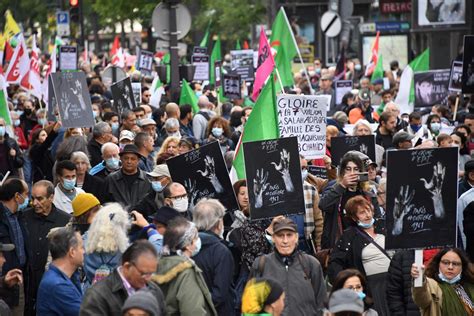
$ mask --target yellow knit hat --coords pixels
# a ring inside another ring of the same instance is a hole
[[[100,201],[92,194],[88,193],[80,193],[72,200],[73,216],[77,217],[83,214],[92,208],[98,205],[100,205]]]

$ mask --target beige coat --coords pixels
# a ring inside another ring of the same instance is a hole
[[[420,309],[421,316],[442,316],[442,291],[437,282],[433,279],[427,277],[424,281],[422,287],[412,287],[412,296],[415,303]]]

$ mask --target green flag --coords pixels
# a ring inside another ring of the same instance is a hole
[[[242,143],[247,142],[279,138],[279,129],[275,87],[273,75],[272,74],[261,92],[245,125],[241,137],[237,146],[232,168],[231,173],[232,180],[245,179],[245,170]]]
[[[0,117],[4,119],[7,126],[12,124],[12,123],[8,106],[6,88],[6,84],[3,76],[0,76]]]
[[[237,50],[241,50],[241,48],[240,41],[238,40],[236,41],[236,45],[235,49]]]
[[[288,59],[286,53],[286,49],[282,47],[276,56],[275,60],[275,64],[281,79],[283,86],[286,87],[293,86],[294,84],[293,74],[292,69],[291,60]],[[279,92],[281,89],[279,80],[277,80],[277,84],[276,88]]]
[[[383,60],[382,55],[379,55],[378,58],[376,66],[372,74],[371,78],[371,82],[373,82],[378,79],[383,79],[384,77]]]
[[[189,104],[192,106],[193,112],[194,113],[195,113],[199,112],[198,101],[198,99],[194,92],[187,81],[184,78],[182,81],[182,85],[180,93],[179,104],[180,106],[185,104]]]
[[[210,30],[211,22],[210,20],[207,26],[205,34],[199,46],[202,47],[207,47],[208,45],[209,36]]]
[[[211,54],[210,63],[210,80],[209,80],[211,84],[215,84],[215,69],[214,65],[216,61],[220,61],[222,60],[221,55],[221,43],[219,35],[215,43]]]
[[[420,56],[419,56],[412,61],[409,65],[413,72],[428,71],[430,67],[429,65],[430,59],[430,52],[428,47]],[[410,103],[414,103],[415,97],[414,80],[412,80],[411,85],[409,100]]]
[[[163,56],[162,61],[164,65],[165,63],[167,72],[166,78],[166,82],[169,84],[171,81],[170,79],[171,75],[171,67],[170,62],[171,64],[170,57],[170,53],[167,53]]]

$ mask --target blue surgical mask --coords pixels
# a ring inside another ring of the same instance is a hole
[[[268,243],[272,246],[274,245],[273,241],[272,236],[271,236],[267,234],[265,234],[265,237]]]
[[[360,71],[362,68],[363,67],[359,64],[356,64],[354,67],[354,68],[356,71]]]
[[[152,186],[152,189],[156,192],[162,192],[164,188],[162,185],[160,181],[153,181],[151,182]]]
[[[196,247],[192,253],[191,257],[195,256],[196,255],[200,252],[202,244],[201,241],[201,240],[198,236],[198,239],[196,243]]]
[[[24,111],[19,110],[17,111],[16,111],[19,116],[23,115]]]
[[[120,167],[119,166],[120,160],[116,158],[110,158],[105,160],[106,165],[109,169],[116,170]]]
[[[111,124],[112,131],[114,134],[117,130],[118,132],[119,127],[119,123],[117,122],[115,122]]]
[[[219,137],[222,136],[223,132],[223,129],[218,127],[214,127],[213,129],[212,127],[212,133],[215,137]]]
[[[411,129],[416,133],[421,127],[421,125],[411,124],[410,125]]]
[[[454,277],[450,280],[446,278],[442,272],[439,272],[438,276],[440,280],[449,284],[454,284],[460,281],[461,279],[461,273],[460,273]]]
[[[13,122],[14,126],[17,127],[19,126],[21,122],[20,123],[20,119],[15,119]]]
[[[302,172],[302,178],[304,182],[308,176],[308,171],[307,169],[303,169]]]
[[[64,189],[70,191],[68,190],[73,190],[75,187],[76,182],[76,178],[72,178],[74,179],[63,179],[63,187]]]
[[[21,211],[27,208],[29,203],[29,199],[27,196],[25,199],[24,197],[24,202],[20,204],[18,204],[18,211]]]
[[[376,219],[372,218],[370,223],[364,223],[359,221],[358,220],[357,225],[360,227],[364,229],[367,229],[372,227],[375,221],[375,220]]]
[[[430,126],[432,131],[436,133],[440,131],[441,127],[441,124],[436,122],[437,123],[431,123]]]
[[[316,74],[320,74],[321,72],[321,68],[316,68],[315,71]]]
[[[93,116],[95,120],[99,115],[97,111],[93,111]]]
[[[366,296],[367,295],[363,292],[361,291],[356,293],[358,294],[358,295],[361,300],[364,300]]]
[[[5,135],[6,131],[6,127],[4,126],[0,126],[0,137],[3,137]]]
[[[38,120],[38,124],[43,126],[47,124],[47,120],[45,118],[41,118],[39,119]]]
[[[202,91],[196,91],[195,94],[198,98],[201,96],[202,96]]]

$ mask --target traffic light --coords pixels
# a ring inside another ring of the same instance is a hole
[[[79,1],[81,0],[69,0],[70,10],[69,9],[70,14],[70,18],[72,22],[78,23],[79,21]]]

